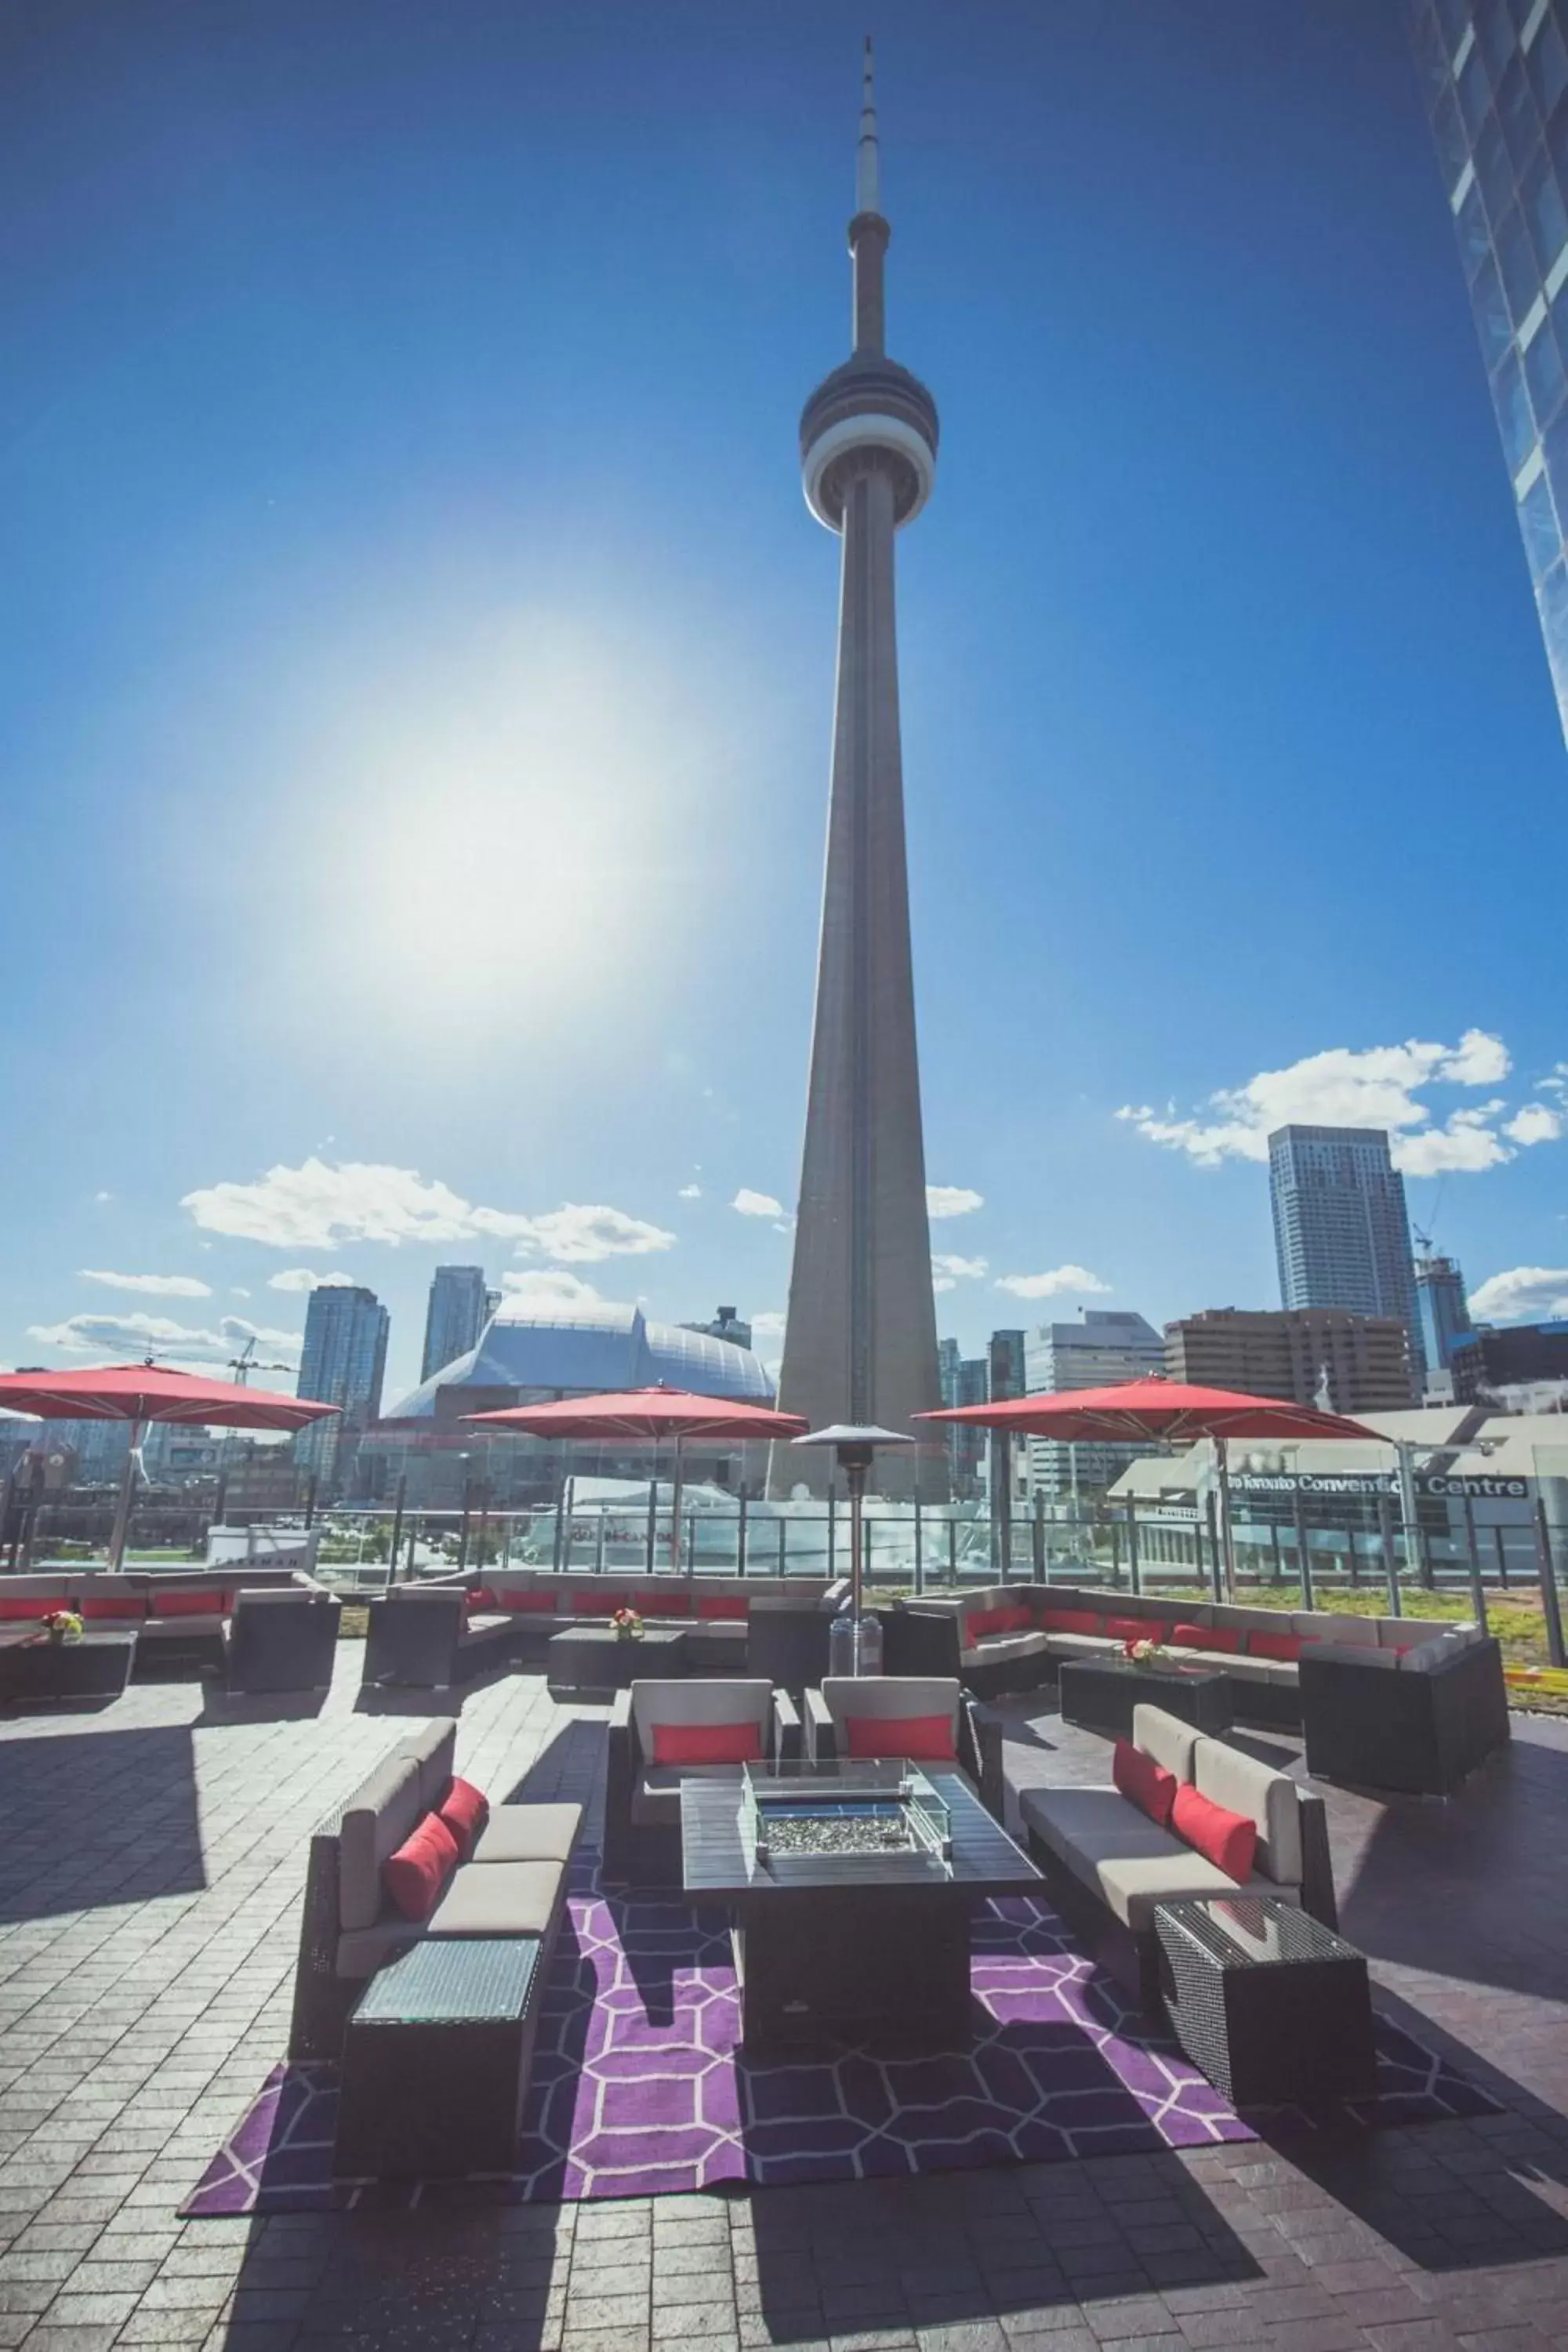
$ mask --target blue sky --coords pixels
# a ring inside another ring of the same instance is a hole
[[[860,8],[519,7],[515,0],[23,3],[0,26],[0,262],[9,317],[0,396],[0,680],[10,1113],[0,1175],[0,1361],[88,1361],[156,1343],[197,1361],[255,1326],[281,1357],[314,1276],[362,1278],[393,1307],[392,1391],[414,1376],[431,1266],[472,1258],[545,1297],[592,1290],[682,1318],[734,1300],[777,1353],[804,1100],[832,696],[837,551],[801,500],[794,431],[806,392],[844,353]],[[1259,1135],[1281,1116],[1395,1123],[1417,1211],[1504,1313],[1566,1296],[1559,932],[1565,761],[1500,452],[1397,10],[1356,0],[1107,0],[965,10],[907,0],[878,31],[892,350],[931,384],[943,418],[937,494],[900,547],[905,751],[929,1176],[981,1204],[936,1223],[941,1325],[965,1341],[1101,1302],[1152,1317],[1277,1299]]]

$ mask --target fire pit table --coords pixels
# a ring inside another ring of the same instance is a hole
[[[908,1764],[857,1762],[830,1776],[794,1779],[747,1770],[743,1780],[689,1780],[680,1786],[684,1894],[692,1903],[722,1902],[731,1911],[744,2045],[757,2053],[868,2042],[909,2054],[965,2047],[970,2037],[970,1918],[986,1897],[1035,1892],[1042,1882],[1032,1863],[988,1814],[961,1773]]]

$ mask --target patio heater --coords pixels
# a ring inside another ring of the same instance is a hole
[[[833,1425],[791,1440],[795,1446],[834,1447],[837,1465],[844,1474],[850,1499],[850,1591],[829,1629],[829,1672],[834,1677],[880,1675],[882,1664],[882,1632],[879,1618],[862,1610],[864,1559],[863,1504],[866,1477],[878,1447],[913,1445],[915,1439],[878,1426]]]

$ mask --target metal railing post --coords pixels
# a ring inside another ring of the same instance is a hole
[[[781,1513],[778,1523],[777,1571],[781,1579],[787,1574],[787,1521]]]
[[[918,1492],[914,1498],[913,1517],[914,1548],[913,1574],[913,1589],[917,1597],[924,1592],[923,1530],[922,1507]]]
[[[1535,1538],[1549,1664],[1557,1669],[1568,1666],[1550,1523],[1547,1517],[1544,1499],[1538,1496],[1535,1507]]]
[[[948,1580],[950,1588],[955,1589],[957,1582],[957,1520],[950,1516],[948,1522]]]
[[[836,1580],[837,1534],[836,1493],[833,1480],[830,1476],[827,1488],[826,1509],[826,1556],[827,1576],[830,1584]]]
[[[1141,1595],[1142,1591],[1141,1553],[1135,1499],[1130,1496],[1127,1507],[1129,1589],[1135,1597]]]
[[[1400,1617],[1403,1613],[1397,1559],[1394,1552],[1392,1502],[1386,1495],[1380,1495],[1377,1499],[1380,1538],[1387,1591],[1388,1603],[1391,1615]]]
[[[552,1564],[552,1572],[558,1575],[563,1572],[564,1550],[564,1534],[566,1480],[563,1474],[557,1486]]]
[[[458,1569],[459,1573],[466,1571],[469,1546],[472,1491],[471,1478],[468,1473],[464,1475],[458,1536]]]
[[[1504,1528],[1500,1521],[1494,1523],[1493,1531],[1499,1578],[1500,1588],[1505,1593],[1509,1591],[1510,1583]]]
[[[601,1500],[596,1529],[594,1565],[594,1574],[603,1576],[605,1568],[606,1516],[603,1501]]]
[[[1303,1612],[1313,1612],[1315,1605],[1310,1556],[1300,1489],[1292,1489],[1292,1510],[1301,1605]]]
[[[401,1545],[407,1481],[405,1473],[400,1473],[395,1491],[393,1523],[387,1558],[386,1584],[391,1585],[396,1579],[398,1556]]]
[[[1033,1513],[1031,1531],[1032,1574],[1034,1582],[1039,1584],[1045,1582],[1045,1496],[1037,1489],[1033,1497]]]
[[[1212,1488],[1205,1497],[1211,1591],[1213,1601],[1218,1605],[1224,1599],[1224,1580],[1218,1525],[1217,1498]]]
[[[743,1484],[738,1497],[737,1548],[737,1576],[743,1579],[748,1571],[748,1498]]]
[[[1484,1633],[1489,1630],[1486,1597],[1482,1581],[1472,1496],[1467,1491],[1463,1497],[1467,1549],[1471,1597],[1477,1622]]]

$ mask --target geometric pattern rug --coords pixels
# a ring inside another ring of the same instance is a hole
[[[1184,2147],[1314,2126],[1306,2114],[1239,2115],[1074,1944],[1053,1909],[1037,1897],[992,1900],[973,1921],[971,1971],[975,2028],[968,2049],[916,2059],[886,2058],[849,2046],[816,2057],[758,2063],[739,2051],[739,1998],[724,1916],[659,1897],[604,1895],[584,1853],[547,1980],[517,2158],[510,2173],[436,2183],[334,2180],[331,2163],[337,2069],[323,2063],[276,2067],[179,2210],[186,2218],[421,2204],[554,2202],[923,2173]],[[1376,2019],[1378,2093],[1336,2116],[1367,2127],[1498,2111],[1493,2100],[1382,2016]]]

